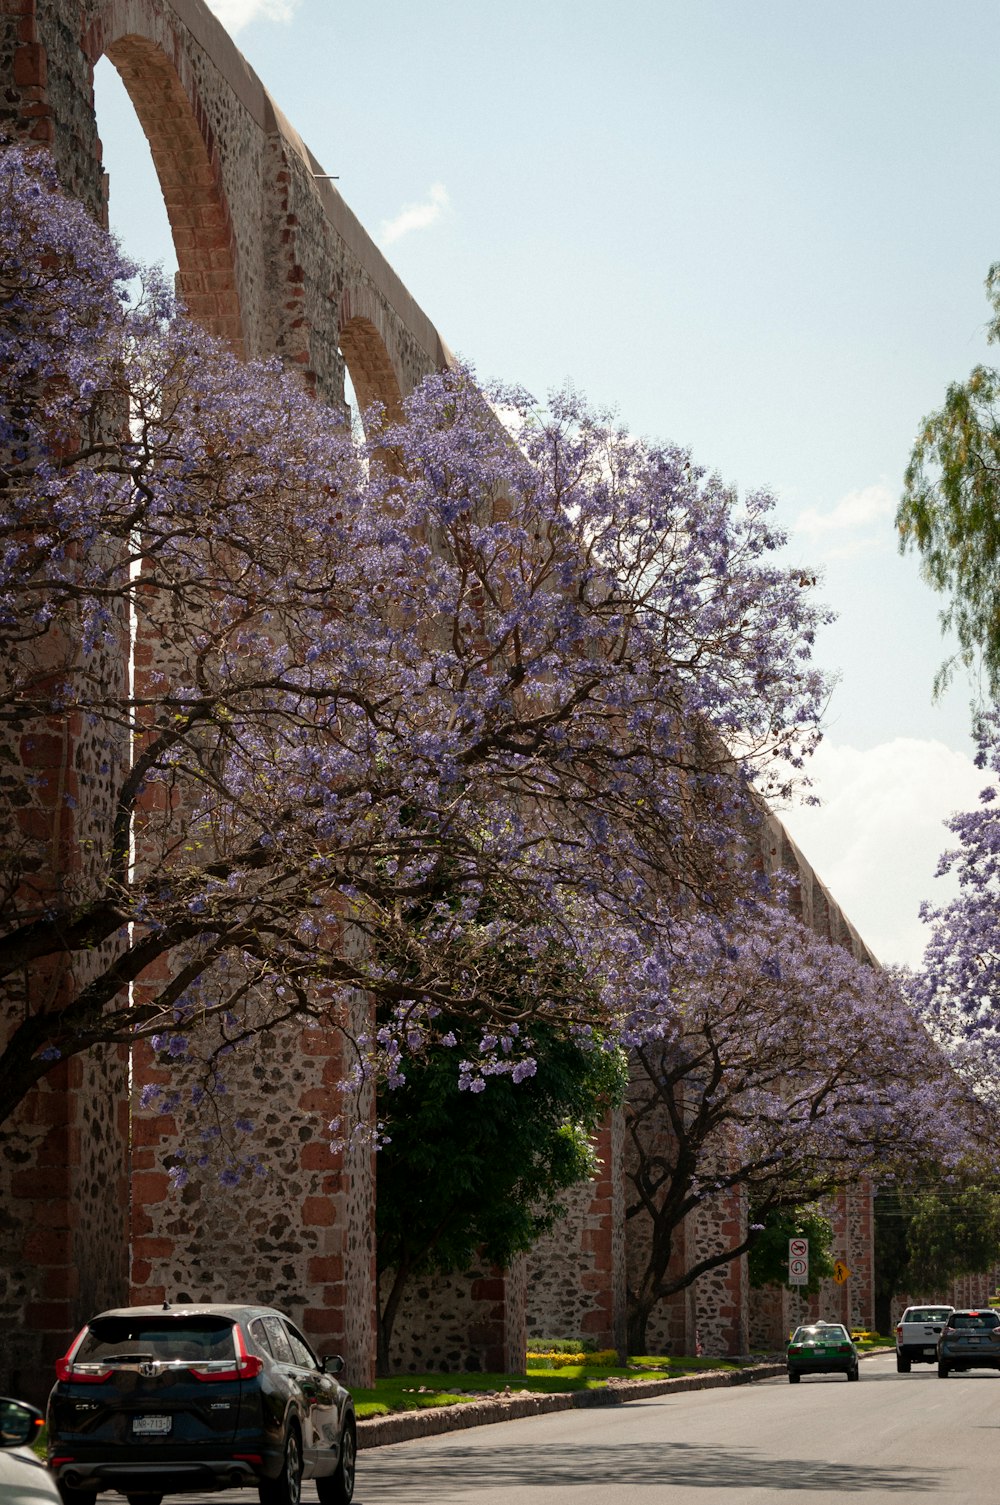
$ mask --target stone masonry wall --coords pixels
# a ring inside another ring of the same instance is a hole
[[[525,1308],[528,1278],[526,1261],[521,1257],[507,1272],[483,1263],[461,1272],[412,1278],[408,1284],[395,1321],[390,1352],[392,1374],[447,1372],[524,1374],[525,1370],[526,1335]]]
[[[707,1356],[746,1354],[749,1350],[748,1301],[749,1287],[746,1256],[742,1256],[714,1268],[698,1278],[692,1289],[696,1346]],[[705,1202],[688,1221],[688,1267],[740,1243],[747,1235],[747,1208],[745,1195],[739,1190],[734,1190]]]
[[[560,1200],[566,1212],[550,1233],[540,1239],[528,1256],[527,1330],[529,1339],[591,1340],[598,1349],[615,1348],[622,1356],[626,1352],[624,1193],[624,1117],[621,1109],[610,1114],[595,1145],[601,1162],[600,1174],[592,1181],[564,1192]]]
[[[52,1366],[96,1300],[102,1305],[123,1298],[126,1272],[127,1170],[122,1131],[127,1122],[127,1063],[122,1050],[106,1049],[54,1064],[0,1130],[0,1391],[43,1400],[52,1382]],[[108,833],[126,749],[120,734],[71,711],[45,718],[7,719],[0,748],[0,885],[13,895],[13,909],[23,924],[40,915],[55,901],[69,908],[103,891]],[[115,955],[112,941],[86,956],[38,961],[6,980],[0,1003],[0,1046],[8,1046],[24,1017],[60,1007]],[[24,672],[43,683],[72,675],[79,658],[71,623],[55,625],[40,643],[36,663],[23,662]],[[125,624],[118,622],[108,649],[96,650],[91,665],[113,691],[123,683],[128,641]]]
[[[373,1376],[374,1312],[371,1151],[332,1152],[325,1125],[344,1108],[336,1086],[349,1067],[341,1032],[289,1027],[263,1036],[236,1066],[227,1087],[256,1129],[238,1146],[260,1152],[269,1173],[227,1187],[219,1183],[217,1154],[181,1188],[173,1187],[169,1172],[179,1150],[198,1153],[211,1118],[134,1114],[132,1176],[133,1203],[131,1299],[135,1302],[235,1300],[245,1296],[286,1309],[321,1353],[342,1352],[353,1384],[370,1385]],[[186,1074],[172,1062],[168,1072],[147,1047],[136,1053],[136,1085],[162,1078],[173,1087],[185,1088]]]

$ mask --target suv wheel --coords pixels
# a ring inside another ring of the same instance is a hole
[[[896,1359],[896,1364],[897,1372],[904,1373],[909,1373],[911,1370],[911,1359],[905,1358],[897,1352]]]
[[[351,1505],[354,1489],[356,1457],[356,1441],[353,1427],[349,1422],[344,1429],[341,1441],[340,1455],[336,1471],[333,1475],[317,1479],[316,1486],[320,1505]]]
[[[284,1459],[281,1473],[275,1481],[265,1480],[261,1481],[259,1487],[259,1496],[261,1505],[301,1505],[302,1459],[298,1433],[293,1426],[286,1437]]]

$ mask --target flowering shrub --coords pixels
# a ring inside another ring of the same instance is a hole
[[[619,1357],[616,1350],[598,1350],[594,1352],[580,1352],[572,1353],[550,1351],[528,1351],[527,1356],[528,1367],[541,1367],[555,1369],[570,1367],[610,1367],[619,1365]]]

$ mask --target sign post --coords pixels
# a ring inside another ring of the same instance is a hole
[[[808,1239],[799,1237],[794,1237],[789,1240],[788,1267],[788,1284],[794,1286],[804,1286],[808,1284],[809,1276]]]

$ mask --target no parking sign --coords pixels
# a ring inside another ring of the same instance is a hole
[[[788,1284],[793,1285],[807,1285],[809,1277],[808,1272],[808,1239],[799,1237],[789,1239],[788,1270]]]

